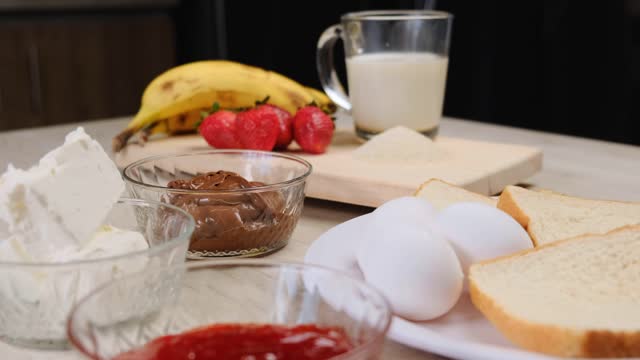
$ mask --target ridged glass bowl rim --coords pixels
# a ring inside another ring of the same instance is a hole
[[[150,272],[167,271],[175,272],[182,269],[188,271],[192,269],[211,268],[239,267],[248,269],[259,268],[292,268],[301,272],[311,269],[331,274],[346,279],[366,288],[377,297],[378,303],[382,304],[386,312],[383,325],[380,332],[370,339],[346,353],[333,357],[327,360],[348,360],[368,351],[374,346],[383,342],[390,327],[393,315],[390,304],[383,294],[373,286],[343,271],[320,265],[297,262],[290,262],[267,260],[222,260],[212,259],[173,265],[168,267],[148,269],[113,280],[94,289],[78,301],[71,310],[67,320],[67,336],[71,345],[81,354],[95,360],[94,354],[88,352],[72,332],[75,317],[79,309],[92,298],[111,287],[121,282],[145,278]]]
[[[47,268],[58,269],[67,267],[70,268],[82,266],[89,267],[143,255],[152,256],[174,247],[178,244],[184,242],[186,245],[190,240],[192,234],[195,229],[195,221],[193,217],[184,210],[173,205],[152,200],[148,200],[128,198],[120,198],[116,204],[130,204],[136,206],[143,206],[164,207],[181,214],[186,217],[186,227],[179,235],[160,244],[155,246],[150,246],[149,248],[119,255],[87,260],[77,260],[65,262],[18,262],[0,261],[0,268],[22,269],[23,268],[35,270],[43,270]]]
[[[291,186],[305,181],[312,171],[312,165],[307,161],[297,156],[274,152],[254,150],[213,150],[167,154],[147,157],[134,162],[126,166],[123,171],[123,177],[125,181],[142,187],[174,193],[193,194],[209,194],[214,193],[218,194],[258,192],[275,190]],[[242,189],[210,190],[175,189],[164,186],[149,184],[134,179],[127,174],[134,168],[141,166],[146,163],[162,160],[193,156],[212,155],[247,155],[254,154],[288,160],[295,162],[304,166],[306,170],[303,174],[292,179],[265,185]]]
[[[342,21],[386,21],[409,20],[443,20],[453,18],[452,14],[444,11],[428,10],[372,10],[368,11],[364,11],[345,13],[341,18]]]

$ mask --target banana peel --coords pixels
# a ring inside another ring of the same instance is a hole
[[[173,68],[160,75],[151,82],[144,91],[139,111],[123,131],[113,139],[112,147],[115,152],[120,151],[134,135],[138,134],[143,142],[149,135],[163,133],[170,135],[194,131],[202,110],[207,109],[216,101],[222,109],[231,109],[251,107],[268,96],[271,103],[293,113],[303,106],[314,103],[326,112],[335,113],[336,107],[324,93],[318,90],[306,87],[278,73],[230,61],[213,60],[195,62]]]
[[[334,104],[328,96],[322,91],[310,87],[306,87],[306,89],[311,95],[314,99],[314,104],[328,114],[332,114],[336,112],[337,108],[336,104]]]

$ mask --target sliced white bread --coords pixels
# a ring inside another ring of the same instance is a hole
[[[559,356],[574,357],[631,357],[640,356],[640,226],[628,226],[603,235],[587,235],[553,243],[509,256],[471,265],[469,275],[471,298],[474,304],[496,327],[503,335],[514,343],[528,350]]]
[[[502,193],[497,204],[498,208],[509,214],[527,230],[533,241],[535,246],[542,245],[584,234],[603,234],[620,227],[628,225],[640,224],[640,203],[595,200],[573,197],[547,191],[534,191],[515,186],[507,186]]]
[[[457,202],[478,202],[487,204],[492,206],[496,206],[497,200],[483,195],[472,192],[457,186],[438,179],[431,179],[421,185],[413,196],[415,196],[423,198],[430,202],[437,210],[441,210]]]

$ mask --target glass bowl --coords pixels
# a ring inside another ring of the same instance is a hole
[[[123,230],[132,230],[142,233],[150,248],[121,255],[94,259],[55,263],[0,262],[0,339],[20,346],[43,349],[66,349],[68,345],[65,329],[67,316],[77,301],[98,286],[124,275],[140,271],[147,267],[164,266],[184,262],[190,236],[195,226],[193,218],[181,209],[167,204],[133,199],[120,199],[113,207],[104,223]]]
[[[332,359],[376,359],[380,354],[391,319],[390,307],[381,293],[369,285],[338,271],[314,265],[282,263],[263,260],[209,260],[142,272],[113,282],[94,291],[79,302],[70,315],[67,328],[70,341],[74,348],[89,359],[104,360],[117,358],[119,354],[140,348],[152,340],[163,335],[174,334],[211,324],[280,324],[284,325],[313,324],[324,327],[342,327],[355,349]]]
[[[308,162],[298,157],[280,153],[244,150],[213,150],[202,152],[156,156],[137,161],[126,167],[123,172],[131,196],[142,199],[155,200],[175,205],[194,215],[196,227],[190,243],[188,257],[194,259],[213,257],[246,257],[262,255],[278,250],[287,244],[300,216],[303,206],[305,185],[312,168]],[[261,182],[263,186],[222,190],[200,189],[196,190],[168,188],[168,184],[175,180],[188,180],[201,175],[222,170],[236,173],[251,182]]]

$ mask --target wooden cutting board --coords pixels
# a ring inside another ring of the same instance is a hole
[[[367,206],[375,207],[391,199],[413,194],[420,184],[432,178],[438,178],[482,194],[491,195],[501,192],[506,185],[514,184],[526,179],[542,168],[542,153],[540,149],[526,146],[475,141],[455,138],[439,137],[435,142],[448,154],[444,158],[427,163],[407,165],[388,163],[369,162],[353,158],[352,153],[361,143],[351,129],[338,129],[328,152],[321,155],[311,155],[293,151],[293,154],[303,157],[313,165],[313,172],[309,179],[306,192],[309,197]],[[173,153],[200,151],[211,149],[199,135],[186,135],[151,141],[144,145],[130,144],[115,156],[116,164],[122,168],[132,162],[148,156]]]

